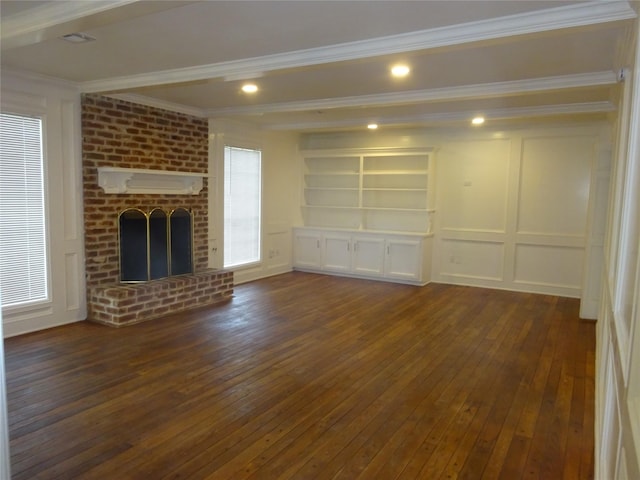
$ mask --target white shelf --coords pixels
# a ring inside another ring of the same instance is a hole
[[[203,187],[203,179],[204,175],[200,173],[158,170],[111,167],[98,167],[98,185],[108,194],[183,194],[198,195]]]
[[[344,176],[351,176],[358,177],[360,173],[356,172],[333,171],[324,171],[319,173],[315,173],[309,172],[304,175],[306,175],[310,177],[323,177]]]
[[[314,187],[305,187],[305,190],[310,191],[343,191],[358,192],[359,190],[358,188],[352,187],[318,187],[312,186]]]
[[[409,175],[424,175],[424,176],[428,175],[428,171],[424,170],[398,170],[394,171],[382,170],[365,170],[362,175],[386,175],[393,176],[402,175],[400,176]]]
[[[305,225],[313,227],[354,228],[361,231],[378,230],[429,233],[431,225],[430,199],[433,195],[430,186],[430,151],[411,151],[400,149],[391,149],[386,151],[369,152],[365,150],[358,154],[337,151],[325,152],[307,152],[304,160],[303,215]]]
[[[393,192],[409,192],[426,193],[428,190],[425,188],[411,188],[389,187],[362,187],[364,192],[368,191]]]
[[[361,207],[362,210],[379,211],[384,212],[384,211],[407,212],[426,213],[424,214],[431,212],[427,209],[423,208],[416,208],[394,207],[386,207],[366,206]]]
[[[349,211],[353,211],[357,212],[357,211],[361,210],[361,207],[355,206],[342,206],[322,205],[303,205],[302,208],[307,209],[329,209]]]

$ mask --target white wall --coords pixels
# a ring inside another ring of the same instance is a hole
[[[609,150],[608,129],[603,126],[570,126],[550,129],[541,128],[498,132],[486,129],[442,136],[437,156],[436,242],[434,252],[433,281],[578,297],[582,296],[584,275],[593,269],[585,270],[586,247],[592,244],[590,232],[597,226],[603,231],[604,218],[591,213],[598,208],[605,210],[607,184],[594,182],[595,172],[609,169]],[[585,284],[597,305],[599,282],[591,280]],[[595,318],[597,311],[594,307],[584,315]],[[601,259],[595,254],[588,258],[596,264]]]
[[[595,430],[596,434],[595,479],[640,479],[640,256],[638,252],[640,245],[640,41],[638,37],[639,23],[636,19],[635,40],[629,44],[629,50],[623,60],[630,70],[623,87],[616,125],[611,190],[604,247],[603,286],[601,307],[597,325]]]
[[[254,125],[230,121],[212,120],[210,124],[209,173],[210,171],[209,222],[210,266],[214,268],[222,268],[223,263],[222,242],[223,220],[223,174],[224,146],[229,145],[262,150],[263,193],[262,217],[262,261],[247,268],[234,269],[234,280],[236,284],[291,271],[292,267],[292,225],[299,216],[299,166],[297,150],[297,134],[283,132],[263,131]]]
[[[264,220],[263,230],[264,234],[263,248],[264,270],[267,275],[272,275],[292,270],[292,228],[300,214],[299,203],[299,191],[298,184],[299,178],[297,146],[297,135],[283,132],[265,132],[263,154],[263,196],[264,202],[263,206]]]
[[[82,203],[81,132],[80,119],[80,97],[78,91],[72,86],[30,77],[20,76],[2,71],[1,107],[3,111],[41,115],[43,119],[45,167],[45,192],[47,208],[47,223],[49,268],[50,274],[49,283],[51,294],[50,300],[35,307],[4,309],[4,336],[10,336],[86,319]]]

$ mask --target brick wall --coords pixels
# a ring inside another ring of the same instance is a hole
[[[208,191],[206,178],[200,195],[115,194],[106,194],[98,185],[97,167],[121,167],[195,172],[206,174],[208,169],[208,121],[205,119],[97,95],[84,95],[82,101],[82,118],[83,180],[87,296],[90,320],[92,316],[93,289],[113,287],[119,283],[119,264],[117,215],[125,208],[136,207],[144,211],[157,207],[168,209],[180,207],[193,210],[194,218],[194,272],[201,272],[207,269],[208,259]]]

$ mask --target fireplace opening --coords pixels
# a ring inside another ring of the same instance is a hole
[[[184,209],[175,209],[170,216],[170,257],[171,267],[170,269],[171,275],[176,275],[192,273],[192,247],[193,243],[192,232],[192,214],[188,211]]]
[[[193,273],[193,236],[192,232],[193,224],[193,216],[191,211],[183,208],[174,209],[168,213],[162,209],[156,208],[147,213],[139,208],[129,208],[119,213],[119,222],[120,278],[121,282],[142,282],[177,275]]]
[[[151,211],[148,220],[149,260],[149,278],[152,280],[169,276],[169,267],[167,255],[168,247],[168,239],[167,232],[168,226],[166,213],[160,209],[155,209]]]

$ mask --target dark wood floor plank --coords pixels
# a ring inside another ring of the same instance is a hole
[[[408,396],[412,396],[416,399],[423,398],[433,381],[439,379],[442,375],[433,375],[440,373],[443,361],[449,360],[452,364],[455,359],[447,359],[441,355],[443,345],[449,345],[454,339],[449,325],[444,321],[435,325],[429,336],[429,340],[437,340],[424,345],[424,351],[433,356],[434,361],[426,363],[422,360],[423,370],[419,373],[419,377],[406,386],[406,391],[400,390],[394,401],[389,401],[392,411],[396,409],[400,410],[403,405],[409,402]],[[359,447],[359,440],[370,438],[363,433],[358,440],[349,439],[349,449],[344,447],[330,439],[318,443],[304,466],[296,473],[294,478],[299,478],[317,471],[321,472],[321,478],[330,478],[337,470],[341,469],[343,460],[340,459],[352,457],[352,452]],[[368,429],[377,428],[383,429],[394,420],[386,417],[389,415],[383,412],[375,418],[379,418],[378,422],[371,421],[364,428]],[[396,408],[396,402],[403,404]],[[365,411],[364,418],[369,417]],[[404,413],[399,412],[395,417]],[[382,418],[383,425],[379,425]]]
[[[5,344],[13,479],[279,479],[553,478],[593,478],[593,437],[595,324],[578,319],[579,301],[558,297],[433,284],[423,288],[295,272],[235,287],[235,298],[224,304],[121,329],[79,323],[6,340]]]
[[[238,436],[243,434],[243,430],[234,431],[235,435],[228,436],[225,432],[218,432],[225,443],[223,450],[225,452],[224,456],[228,456],[230,451],[232,452],[234,448],[240,448],[240,446],[236,440]],[[177,453],[182,454],[182,458],[186,460],[194,449],[187,444],[185,452],[181,452],[179,447]],[[166,442],[167,452],[167,458],[170,458],[169,452],[176,452],[176,445],[170,442]],[[215,465],[210,456],[206,451],[201,456],[207,457],[207,466],[211,467]],[[389,322],[385,328],[388,330],[397,328],[393,322]],[[344,326],[344,321],[340,326],[340,336],[344,336],[345,327]],[[198,458],[190,460],[190,464],[195,464],[194,468],[198,468]],[[328,355],[335,360],[335,352],[327,351]],[[171,470],[168,466],[164,466],[160,469],[164,472]],[[148,475],[157,475],[157,472],[148,471]],[[181,471],[187,470],[187,466],[182,464]],[[315,357],[314,367],[318,366],[317,357]],[[241,441],[245,442],[247,438],[243,436]],[[193,431],[191,431],[190,437],[194,438]],[[313,349],[309,349],[309,353],[313,354]],[[230,425],[230,431],[233,431],[233,425]],[[212,449],[216,450],[216,445],[212,445]],[[251,426],[258,422],[252,421]],[[211,441],[211,439],[206,439],[205,437],[204,441]],[[359,352],[359,350],[355,348],[354,352]],[[392,335],[386,335],[386,337],[390,337]],[[374,366],[377,362],[373,362]]]
[[[382,442],[371,442],[366,446],[374,456],[361,466],[360,478],[394,478],[400,475],[413,452],[418,448],[419,444],[416,433],[420,431],[419,422],[431,410],[433,404],[437,398],[443,381],[448,383],[461,368],[467,357],[460,355],[456,352],[451,352],[447,357],[447,351],[454,338],[445,338],[429,352],[435,361],[429,364],[434,368],[421,381],[411,387],[412,391],[407,393],[407,400],[398,407],[406,410],[406,419],[397,427],[388,441]],[[493,332],[485,338],[495,337]],[[379,439],[377,433],[373,439]],[[379,443],[379,447],[374,447],[375,443]],[[360,458],[368,458],[365,454]]]
[[[413,478],[437,478],[445,474],[444,470],[448,466],[457,473],[469,451],[457,450],[465,436],[471,442],[477,434],[477,428],[484,422],[484,418],[488,412],[488,400],[496,397],[489,391],[496,378],[495,370],[499,362],[494,356],[505,348],[504,340],[512,341],[512,337],[507,330],[502,338],[491,335],[491,339],[479,343],[475,360],[470,362],[453,378],[458,380],[450,384],[449,388],[454,388],[466,396],[463,403],[452,402],[451,405],[460,406],[455,415],[451,424],[440,423],[439,427],[431,430],[419,450],[402,474]],[[490,318],[495,319],[494,307],[490,305],[486,310]],[[473,318],[482,319],[482,314]]]
[[[283,462],[285,458],[296,457],[300,456],[298,450],[303,449],[303,444],[300,442],[296,442],[297,444],[295,448],[289,448],[286,455],[279,455],[279,461]],[[395,370],[398,374],[402,372],[402,368],[407,368],[402,366],[402,358],[399,350],[398,353],[399,357],[390,362],[387,368],[390,370]],[[320,425],[333,428],[332,420],[320,419]],[[347,399],[344,399],[339,404],[342,408],[350,404]],[[204,468],[208,470],[217,465],[213,464],[209,461]],[[268,468],[278,469],[277,468],[278,463],[272,461]],[[194,460],[196,464],[204,463],[203,458],[196,458]],[[205,452],[199,457],[210,458],[209,452]],[[335,411],[331,411],[331,419],[338,416]],[[309,425],[309,430],[312,430],[316,428],[316,424]],[[280,472],[277,474],[281,477],[285,475],[285,472]],[[309,437],[306,441],[306,443],[310,442],[312,437]],[[242,451],[245,449],[241,446],[237,451]],[[326,433],[326,430],[320,430],[321,433]],[[314,404],[317,400],[317,397],[314,397]],[[181,472],[185,469],[184,468],[180,468]],[[345,417],[344,416],[339,418],[341,419]],[[353,407],[349,410],[352,411]],[[338,423],[340,420],[336,420]],[[198,470],[202,471],[203,469]]]
[[[259,475],[276,475],[280,478],[300,478],[296,472],[303,458],[307,455],[307,451],[320,448],[329,444],[333,447],[339,446],[341,450],[352,441],[371,419],[383,413],[398,390],[415,379],[416,371],[420,364],[415,353],[419,346],[408,347],[405,341],[398,348],[386,362],[380,362],[381,367],[369,382],[359,385],[355,389],[345,385],[352,393],[342,404],[339,413],[328,418],[322,418],[319,422],[309,425],[307,430],[301,433],[294,445],[262,471]],[[323,441],[322,436],[327,436],[327,440]]]
[[[486,372],[491,372],[491,376],[485,376],[480,383],[472,391],[473,402],[477,405],[477,412],[469,423],[469,427],[462,437],[451,445],[455,450],[442,475],[443,478],[479,478],[484,468],[488,456],[489,446],[494,444],[487,442],[486,429],[488,424],[501,425],[506,414],[506,407],[510,402],[515,392],[512,380],[506,375],[496,375],[496,372],[502,372],[501,367],[507,363],[509,358],[513,353],[513,341],[517,336],[517,329],[505,330],[503,335],[499,336],[494,334],[490,338],[496,342],[492,350],[492,361],[486,367]],[[507,310],[497,322],[507,324],[507,320],[516,308]],[[496,437],[496,428],[490,436],[492,442]],[[477,447],[479,455],[471,455]],[[497,390],[502,395],[494,395]]]
[[[530,358],[535,357],[537,351],[531,347],[537,344],[530,339],[540,341],[540,332],[544,330],[543,314],[535,306],[536,296],[527,296],[519,303],[512,319],[518,319],[522,322],[508,357],[510,360],[505,361],[504,374],[510,387],[504,386],[510,391],[515,390],[513,398],[506,413],[501,425],[500,420],[504,417],[499,417],[497,424],[489,426],[499,430],[494,441],[490,429],[488,433],[491,444],[481,450],[490,450],[489,456],[484,463],[485,467],[480,477],[484,479],[493,479],[498,478],[507,460],[512,443],[517,433],[517,427],[522,413],[531,395],[530,385],[532,376],[536,369],[536,362]],[[472,479],[481,474],[473,470],[466,470]],[[512,468],[507,464],[507,469]]]
[[[466,478],[475,479],[480,478],[489,459],[489,455],[493,450],[517,390],[517,377],[513,376],[508,368],[510,358],[515,356],[520,347],[518,340],[521,329],[520,325],[514,325],[510,320],[517,310],[517,305],[513,303],[510,307],[503,309],[503,312],[497,320],[495,324],[503,324],[506,330],[502,348],[497,351],[495,357],[495,364],[492,372],[494,381],[489,384],[489,389],[483,392],[485,402],[489,408],[486,419],[481,426],[473,445],[463,447],[455,460],[459,467],[461,460],[460,455],[466,455],[464,463],[455,474],[450,469],[448,474],[454,478]],[[494,392],[501,392],[495,396]],[[494,334],[492,338],[497,338]]]

